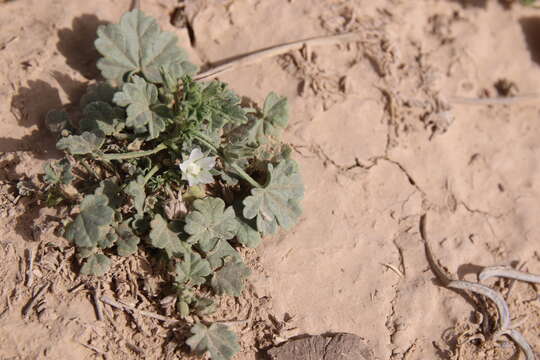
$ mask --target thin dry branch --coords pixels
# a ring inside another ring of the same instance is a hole
[[[48,282],[46,284],[42,286],[35,296],[33,296],[27,304],[22,310],[23,318],[26,319],[28,318],[30,311],[36,302],[45,292],[49,287],[52,283]]]
[[[214,78],[220,74],[227,72],[239,67],[255,63],[269,57],[281,55],[290,51],[300,49],[304,46],[313,46],[324,45],[357,40],[360,34],[356,32],[352,32],[352,33],[315,37],[284,44],[271,47],[253,52],[244,56],[237,58],[198,74],[194,76],[195,80]]]
[[[149,317],[158,320],[166,322],[178,322],[178,320],[176,319],[164,316],[154,313],[138,309],[130,305],[117,301],[106,296],[101,296],[100,300],[105,303],[113,307],[118,308],[123,310],[135,312],[143,316]]]
[[[30,288],[33,282],[33,264],[34,260],[32,248],[28,248],[27,253],[28,265],[26,273],[26,286]]]
[[[96,314],[98,321],[103,321],[103,314],[102,310],[101,303],[99,300],[100,296],[100,284],[98,283],[96,287],[94,289],[92,293],[92,296],[95,308]]]

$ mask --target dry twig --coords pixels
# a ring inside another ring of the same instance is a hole
[[[293,42],[275,46],[260,50],[254,52],[224,63],[194,76],[195,80],[214,78],[220,74],[227,72],[239,67],[252,64],[266,58],[281,55],[290,51],[299,49],[305,46],[313,46],[338,43],[339,42],[351,41],[358,40],[359,33],[354,32],[335,35],[315,37]]]
[[[112,299],[106,296],[101,296],[100,300],[105,303],[113,307],[124,310],[138,313],[141,315],[165,322],[179,322],[176,319],[164,316],[154,313],[138,309],[132,306]]]
[[[35,296],[33,296],[30,300],[25,306],[22,311],[23,317],[25,319],[27,319],[30,311],[36,302],[45,292],[49,287],[52,283],[48,282],[46,284],[42,286]]]

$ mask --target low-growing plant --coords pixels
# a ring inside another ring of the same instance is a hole
[[[187,343],[198,354],[209,352],[213,360],[229,359],[240,349],[235,334],[222,324],[210,324],[203,318],[215,310],[214,299],[200,295],[206,293],[240,296],[245,278],[251,274],[237,249],[242,246],[253,248],[259,245],[263,236],[294,225],[301,214],[300,202],[304,191],[297,164],[291,157],[291,148],[280,141],[281,132],[288,124],[288,107],[286,98],[270,92],[261,109],[236,95],[225,83],[218,81],[201,82],[192,79],[199,69],[188,61],[185,51],[177,46],[175,35],[160,30],[156,21],[136,9],[124,15],[119,23],[100,26],[95,46],[102,56],[97,65],[106,81],[91,86],[80,102],[81,114],[78,118],[60,110],[51,110],[45,119],[49,129],[60,136],[56,147],[66,152],[66,158],[45,165],[48,206],[67,206],[73,216],[66,223],[63,235],[75,245],[83,274],[101,276],[107,272],[116,256],[129,256],[138,252],[141,247],[158,249],[157,253],[168,263],[177,298],[176,307],[180,317],[196,319]]]

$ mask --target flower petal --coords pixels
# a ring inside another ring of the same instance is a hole
[[[205,157],[207,158],[203,158],[198,161],[197,162],[200,167],[206,170],[209,170],[215,167],[216,161],[216,157]]]
[[[214,178],[213,177],[209,171],[203,171],[198,175],[197,180],[198,180],[200,184],[208,184],[214,182]]]
[[[189,160],[196,161],[200,160],[200,159],[204,158],[204,154],[202,152],[200,148],[194,148],[191,152],[190,157],[189,155]]]
[[[189,173],[187,173],[186,176],[186,178],[188,182],[189,186],[194,186],[200,183],[197,178],[192,175]]]

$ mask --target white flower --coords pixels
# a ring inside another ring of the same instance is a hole
[[[198,148],[194,148],[188,158],[182,162],[179,166],[182,172],[182,179],[187,180],[190,186],[201,184],[208,184],[214,181],[213,177],[209,171],[214,168],[216,161],[216,157],[205,157],[201,150]]]

